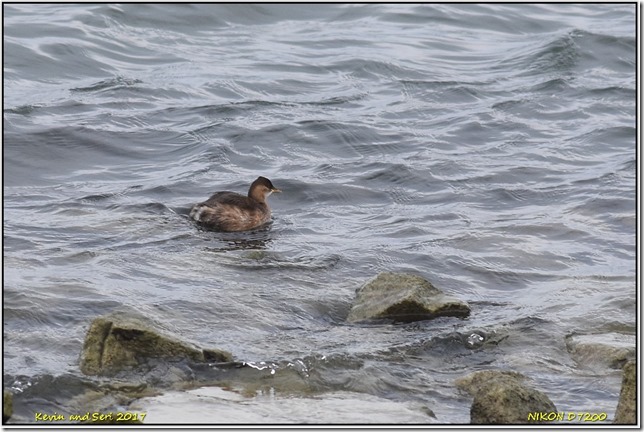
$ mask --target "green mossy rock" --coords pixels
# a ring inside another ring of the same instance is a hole
[[[458,388],[473,395],[474,399],[470,411],[470,420],[472,424],[536,424],[542,422],[538,419],[533,421],[528,414],[540,413],[547,414],[557,413],[556,406],[545,394],[524,384],[528,377],[512,371],[480,371],[459,379],[455,382]]]
[[[104,317],[96,318],[92,323],[87,333],[81,355],[80,368],[85,375],[112,375],[124,369],[138,366],[144,363],[148,359],[185,359],[197,362],[223,362],[232,361],[232,355],[225,351],[213,349],[203,350],[164,334],[153,326],[146,318],[130,314],[117,313]]]
[[[470,307],[464,302],[448,296],[421,277],[411,274],[384,272],[365,284],[356,291],[356,299],[347,319],[350,323],[370,320],[387,319],[402,322],[408,322],[431,319],[443,316],[451,316],[464,318],[470,315]]]
[[[499,382],[500,381],[522,383],[527,380],[527,377],[517,372],[512,371],[492,370],[486,370],[484,371],[478,371],[461,378],[456,379],[455,383],[456,387],[474,397],[482,388],[489,385],[493,381]]]
[[[571,356],[580,366],[592,368],[608,368],[622,369],[628,360],[634,359],[636,355],[636,339],[635,335],[625,334],[610,332],[611,333],[587,334],[571,334],[566,336],[565,340],[566,346]]]
[[[3,423],[7,422],[12,415],[13,413],[13,401],[12,394],[9,390],[4,390],[3,393]]]
[[[630,361],[623,367],[623,376],[621,392],[615,415],[614,422],[616,424],[637,424],[637,419],[636,415],[637,413],[636,404],[637,400],[636,391],[637,382],[636,375],[636,361]]]

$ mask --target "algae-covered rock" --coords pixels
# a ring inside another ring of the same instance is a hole
[[[3,393],[3,423],[4,423],[12,416],[13,412],[13,403],[12,394],[9,390],[4,390]]]
[[[144,363],[148,359],[185,359],[197,362],[220,362],[232,361],[232,355],[226,351],[209,349],[205,351],[164,334],[143,317],[130,314],[117,313],[104,317],[96,318],[92,323],[87,333],[81,355],[80,368],[85,375],[110,375],[129,367],[134,367]]]
[[[589,368],[598,367],[602,368],[605,367],[621,369],[628,360],[635,358],[636,342],[636,336],[632,335],[612,332],[610,333],[586,334],[571,334],[566,336],[565,340],[567,349],[574,360],[581,365]]]
[[[531,424],[549,422],[556,417],[557,411],[555,406],[545,394],[524,384],[526,377],[515,372],[509,371],[481,371],[457,380],[457,386],[475,396],[470,411],[470,420],[472,424]]]
[[[491,381],[502,382],[507,382],[511,381],[517,383],[522,383],[528,379],[526,376],[514,371],[488,370],[471,373],[464,377],[459,378],[454,381],[457,388],[473,396],[484,387],[490,385]]]
[[[218,349],[209,349],[202,349],[204,360],[205,362],[214,363],[220,363],[229,362],[233,361],[233,356],[228,352],[224,350]]]
[[[356,291],[356,299],[347,319],[350,322],[355,322],[378,319],[391,319],[395,321],[407,322],[431,319],[443,316],[466,317],[470,315],[470,307],[464,302],[448,296],[421,277],[411,274],[383,272]]]
[[[637,413],[636,404],[637,400],[636,393],[636,365],[635,361],[630,361],[623,367],[623,376],[621,392],[615,415],[614,422],[616,424],[637,424],[637,419],[636,415]]]

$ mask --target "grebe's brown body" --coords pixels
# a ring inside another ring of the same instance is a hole
[[[190,217],[206,227],[219,231],[244,231],[256,228],[270,221],[271,217],[271,211],[266,201],[267,197],[274,192],[282,192],[275,188],[270,180],[264,177],[259,177],[251,184],[247,197],[233,192],[226,191],[214,193],[207,201],[193,205],[190,213]]]

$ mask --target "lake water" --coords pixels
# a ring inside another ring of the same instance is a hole
[[[314,397],[276,382],[274,391],[248,400],[226,399],[220,418],[196,409],[187,420],[171,397],[157,422],[218,422],[217,418],[245,422],[242,407],[250,403],[266,422],[380,422],[468,423],[471,398],[455,389],[454,380],[477,370],[498,369],[522,372],[563,411],[615,414],[621,383],[621,370],[579,363],[566,348],[566,335],[636,334],[636,72],[635,4],[442,4],[288,5],[4,4],[4,386],[14,393],[14,421],[32,423],[36,412],[77,413],[86,410],[72,395],[93,380],[79,373],[78,360],[86,330],[93,318],[117,310],[133,310],[162,322],[176,334],[200,346],[223,348],[251,366],[271,364],[258,379],[270,383],[271,373],[294,365],[315,391]],[[409,324],[349,325],[345,320],[358,287],[382,271],[411,272],[425,277],[443,291],[471,304],[469,319],[446,318]],[[261,174],[284,192],[269,197],[274,219],[269,229],[232,235],[201,230],[186,217],[190,206],[220,189],[242,192]],[[493,342],[474,349],[461,342],[476,330]]]

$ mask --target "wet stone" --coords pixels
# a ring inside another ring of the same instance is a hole
[[[585,334],[587,335],[574,334],[568,335],[565,340],[567,348],[571,356],[576,362],[582,366],[592,368],[606,368],[621,369],[628,360],[635,358],[636,337],[633,335],[618,333],[612,333]]]
[[[527,424],[550,423],[553,418],[558,418],[556,406],[544,393],[530,387],[525,382],[527,378],[519,373],[511,371],[480,371],[469,375],[456,381],[457,387],[474,396],[470,412],[470,420],[472,424]]]
[[[623,367],[623,376],[621,392],[615,415],[614,422],[616,424],[636,424],[637,420],[637,409],[636,405],[637,401],[636,388],[637,384],[636,369],[636,362],[632,360]]]
[[[13,396],[11,392],[7,390],[3,390],[3,423],[5,423],[13,414]]]
[[[233,360],[232,355],[226,351],[215,349],[202,350],[188,343],[179,340],[170,335],[166,335],[145,317],[131,314],[115,313],[110,316],[95,318],[88,330],[81,355],[80,368],[85,375],[112,375],[124,369],[138,366],[150,359],[180,360],[184,359],[196,362],[228,362]]]
[[[357,322],[375,320],[392,320],[398,322],[409,322],[433,319],[439,317],[449,316],[463,318],[469,316],[470,309],[467,303],[447,295],[423,278],[412,274],[384,272],[365,284],[356,291],[356,298],[347,318],[348,322]]]

